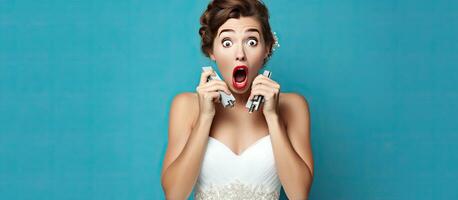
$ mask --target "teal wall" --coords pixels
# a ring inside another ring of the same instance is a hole
[[[198,20],[208,1],[88,1],[22,1],[0,0],[0,199],[163,199],[160,183],[160,169],[167,141],[168,112],[171,100],[175,94],[186,91],[194,91],[199,79],[200,67],[212,63],[202,56],[199,47]],[[280,1],[268,0],[272,26],[279,36],[281,45],[267,67],[273,71],[272,78],[280,83],[285,92],[293,91],[304,95],[309,101],[312,123],[312,143],[315,161],[315,179],[310,199],[458,199],[458,149],[455,144],[458,139],[458,39],[458,2],[450,0],[322,1],[312,0]]]

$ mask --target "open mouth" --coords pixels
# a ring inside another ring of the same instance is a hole
[[[243,65],[239,65],[241,66],[236,66],[233,70],[233,77],[232,81],[233,85],[236,89],[242,89],[246,87],[247,83],[248,67]]]

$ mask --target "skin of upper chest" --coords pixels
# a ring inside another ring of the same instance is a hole
[[[259,116],[252,116],[252,114],[242,113],[234,116],[224,115],[215,115],[210,131],[209,136],[212,137],[225,144],[235,152],[241,152],[255,142],[265,136],[269,134],[267,123],[263,115],[261,110],[257,110]],[[281,94],[279,103],[279,112],[282,113],[282,109],[286,108],[287,100],[286,95]],[[281,98],[283,96],[283,101]]]

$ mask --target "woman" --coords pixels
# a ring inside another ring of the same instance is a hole
[[[280,93],[280,85],[272,79],[258,74],[272,54],[272,50],[275,40],[270,28],[268,10],[262,2],[257,0],[213,0],[201,17],[201,27],[199,31],[201,37],[203,53],[216,62],[224,81],[215,80],[207,81],[208,76],[214,75],[213,71],[203,71],[195,93],[181,93],[173,99],[170,112],[168,142],[161,175],[162,186],[167,199],[186,199],[194,189],[195,199],[278,199],[282,185],[289,199],[307,199],[313,179],[313,161],[310,140],[310,124],[308,104],[303,96],[293,93]],[[258,111],[249,114],[245,104],[256,95],[262,95],[266,101]],[[224,108],[219,102],[219,90],[235,96],[236,102],[233,108]]]

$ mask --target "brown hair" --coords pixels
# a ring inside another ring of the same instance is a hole
[[[261,0],[213,0],[208,4],[207,8],[200,18],[200,22],[201,26],[199,30],[199,33],[201,37],[201,49],[205,56],[209,57],[209,55],[213,50],[213,42],[220,26],[226,22],[229,18],[254,17],[261,25],[262,30],[261,30],[266,46],[269,50],[268,57],[264,61],[264,65],[272,54],[272,47],[275,41],[269,23],[269,14],[267,8]]]

